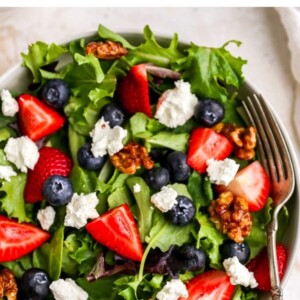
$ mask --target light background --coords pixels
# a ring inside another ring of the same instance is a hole
[[[299,141],[296,136],[293,110],[294,104],[295,83],[290,70],[290,56],[287,46],[287,38],[276,10],[272,8],[261,8],[249,7],[205,8],[201,7],[193,8],[178,7],[124,8],[119,7],[109,8],[103,7],[79,8],[0,8],[0,75],[20,61],[20,51],[26,51],[28,44],[40,40],[48,42],[59,41],[81,33],[97,29],[99,22],[117,32],[133,31],[140,32],[147,23],[156,35],[172,35],[176,31],[179,35],[179,39],[186,42],[192,41],[198,44],[217,47],[232,39],[242,41],[242,46],[230,48],[234,53],[248,60],[248,64],[244,69],[245,77],[253,82],[262,93],[270,102],[290,135],[299,158],[300,158]],[[285,289],[285,299],[294,300],[299,299],[300,286],[296,279],[300,278],[300,254]]]

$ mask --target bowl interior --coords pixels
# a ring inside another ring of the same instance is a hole
[[[291,141],[283,125],[276,115],[276,112],[273,112],[279,124],[284,136],[288,147],[291,153],[293,164],[295,169],[296,185],[293,195],[287,205],[289,209],[290,215],[289,224],[285,230],[285,234],[283,242],[288,250],[288,260],[285,275],[282,281],[283,287],[285,284],[290,274],[296,258],[299,241],[299,234],[300,226],[298,212],[299,212],[300,190],[299,191],[300,183],[300,177],[298,164],[295,152]],[[9,89],[17,93],[23,93],[26,91],[31,80],[31,77],[27,69],[21,66],[21,62],[20,62],[0,77],[0,89],[4,88]],[[119,33],[123,36],[131,43],[137,45],[144,40],[143,34],[130,33]],[[259,93],[252,83],[246,80],[239,92],[241,98],[250,93]],[[98,35],[94,32],[89,32],[89,33],[78,35],[59,42],[61,44],[66,44],[71,41],[82,38],[88,41],[91,40]],[[164,46],[168,46],[171,40],[169,37],[156,37],[159,43]],[[180,48],[187,46],[187,43],[179,43]],[[68,60],[62,57],[61,64],[65,64]]]

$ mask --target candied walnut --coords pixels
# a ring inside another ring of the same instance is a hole
[[[248,203],[244,198],[237,196],[235,197],[231,191],[226,191],[221,193],[217,199],[212,201],[208,209],[210,215],[210,219],[215,225],[217,229],[223,233],[228,235],[228,237],[238,243],[243,242],[244,238],[250,235],[251,230],[252,226],[252,217],[249,212]]]
[[[107,60],[112,60],[120,58],[128,53],[127,49],[125,48],[119,43],[111,41],[107,41],[103,42],[104,41],[101,41],[97,42],[91,42],[86,46],[85,50],[87,54],[91,54],[100,59]]]
[[[225,135],[234,145],[234,153],[237,158],[244,160],[249,160],[254,158],[255,154],[254,150],[256,146],[257,141],[256,136],[256,130],[252,125],[248,128],[238,127],[234,124],[230,124],[218,123],[213,129],[218,133]]]
[[[0,298],[1,300],[4,296],[8,300],[16,300],[17,298],[17,294],[18,290],[16,282],[13,274],[12,271],[7,268],[5,268],[0,271]]]
[[[128,174],[135,174],[136,170],[142,166],[146,169],[153,169],[154,163],[148,153],[147,149],[143,146],[141,146],[134,142],[130,142],[125,146],[118,152],[110,157],[110,159],[113,165],[122,172]]]

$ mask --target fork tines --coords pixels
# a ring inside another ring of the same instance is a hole
[[[276,120],[261,95],[253,94],[252,98],[249,96],[243,100],[243,104],[250,122],[257,130],[257,146],[259,159],[273,182],[284,180],[289,176],[290,168],[289,169],[290,159],[287,147]]]

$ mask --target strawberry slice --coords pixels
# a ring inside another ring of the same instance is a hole
[[[269,268],[267,250],[265,247],[262,252],[256,257],[247,264],[247,268],[252,272],[254,273],[254,276],[258,284],[257,290],[258,289],[264,291],[270,291],[271,289],[270,277],[268,276],[269,272]],[[287,259],[287,253],[284,246],[281,244],[277,243],[276,246],[277,258],[277,262],[280,280],[282,280],[284,273],[286,265]]]
[[[53,133],[59,130],[64,124],[65,120],[61,115],[51,108],[47,106],[34,96],[27,94],[23,94],[18,97],[19,111],[18,118],[21,130],[23,134],[28,136],[31,140],[36,141]]]
[[[192,131],[190,138],[187,160],[188,165],[200,173],[205,173],[207,166],[206,161],[211,158],[218,160],[222,160],[228,157],[233,150],[233,146],[231,142],[224,136],[215,132],[213,129],[207,128],[197,128]]]
[[[270,190],[270,180],[267,173],[262,166],[259,161],[255,161],[250,164],[238,172],[233,180],[229,184],[228,186],[217,186],[216,188],[219,193],[225,190],[229,190],[230,191],[237,196],[240,196],[246,199],[249,205],[249,211],[253,212],[257,211],[261,209],[265,206]]]
[[[33,170],[29,170],[26,184],[24,192],[24,197],[26,201],[30,203],[34,203],[43,200],[42,189],[44,183],[48,177],[54,175],[69,176],[72,166],[72,160],[60,150],[55,148],[49,147],[42,147],[39,152],[40,154],[39,159],[35,166]]]
[[[144,64],[140,64],[132,67],[129,72],[118,84],[116,92],[121,105],[124,110],[127,114],[132,115],[138,112],[145,113],[148,117],[152,116],[150,105],[150,100],[148,82],[146,69]]]
[[[187,299],[188,300],[199,300],[203,299],[208,300],[231,300],[234,292],[235,286],[231,284],[229,276],[224,271],[216,270],[210,270],[212,271],[205,272],[199,275],[188,282],[186,286],[188,291],[188,298],[178,298],[181,300]]]
[[[52,236],[49,233],[31,224],[27,223],[18,223],[16,220],[10,219],[0,214],[0,263],[5,262],[12,261],[18,259],[27,254],[31,252],[40,246]]]
[[[86,229],[96,241],[102,244],[111,250],[124,257],[133,260],[137,261],[141,261],[143,253],[142,245],[137,227],[133,216],[128,205],[124,204],[119,206],[108,211],[97,218],[93,220],[86,225]]]

